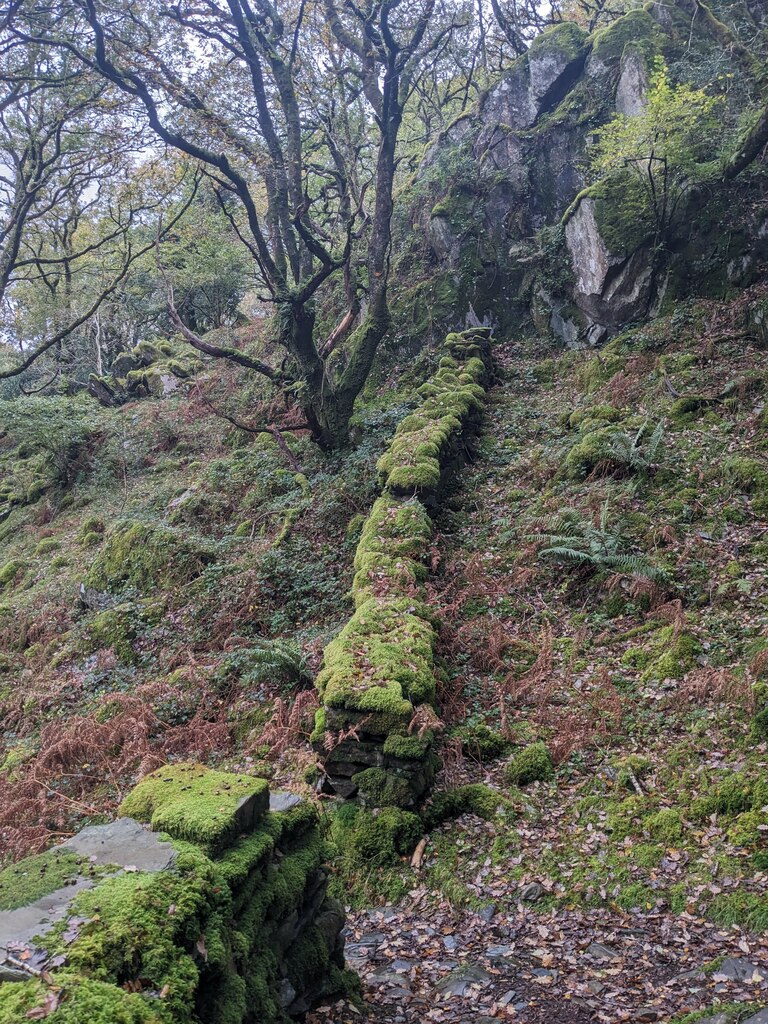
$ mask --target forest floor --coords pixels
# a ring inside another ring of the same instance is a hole
[[[763,354],[689,345],[611,362],[612,356],[536,360],[511,346],[499,351],[500,379],[491,394],[484,433],[460,490],[441,519],[432,599],[443,615],[442,645],[452,682],[442,696],[448,727],[441,786],[483,781],[513,802],[491,822],[468,814],[430,833],[421,863],[391,873],[389,903],[348,909],[348,963],[360,973],[367,1010],[347,1001],[318,1008],[311,1024],[343,1024],[366,1017],[379,1022],[519,1020],[525,1024],[713,1019],[717,1024],[768,1016],[768,907],[766,792],[728,804],[734,786],[743,795],[766,781],[766,743],[755,741],[749,726],[765,640],[764,508],[757,512],[728,476],[728,457],[764,456],[763,396],[743,395],[739,402],[681,419],[671,391],[711,395],[767,363]],[[575,508],[597,526],[606,501],[620,549],[667,569],[670,587],[647,585],[642,574],[619,582],[563,560],[542,560],[529,536],[553,532],[563,507]],[[647,421],[666,424],[657,466],[646,473],[604,465],[571,475],[562,466],[581,435],[568,424],[612,414],[618,408],[630,434]],[[501,721],[516,745],[544,738],[559,764],[555,778],[515,790],[501,761],[474,756],[467,745],[467,722],[500,727]],[[362,888],[387,892],[386,875],[372,871]]]

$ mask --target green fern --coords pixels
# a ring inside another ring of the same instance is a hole
[[[611,523],[609,503],[605,502],[601,508],[598,524],[584,516],[576,508],[567,508],[554,518],[537,520],[540,532],[529,534],[526,540],[542,545],[538,553],[539,557],[562,565],[585,566],[598,573],[618,575],[637,580],[646,580],[661,585],[670,583],[666,572],[641,555],[627,551],[627,544],[621,523]]]
[[[634,435],[625,431],[614,431],[606,447],[606,461],[633,474],[645,474],[651,472],[655,467],[662,448],[664,433],[664,421],[659,421],[649,435],[650,421],[646,420]]]
[[[276,639],[269,641],[263,641],[257,646],[242,649],[231,653],[224,659],[220,671],[223,676],[238,675],[241,684],[256,686],[271,683],[304,687],[312,685],[313,679],[307,660],[299,645],[289,640]]]

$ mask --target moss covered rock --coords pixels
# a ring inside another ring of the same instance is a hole
[[[96,589],[119,591],[128,588],[143,592],[158,586],[167,589],[190,581],[201,574],[206,565],[215,560],[213,551],[169,529],[143,522],[125,521],[115,525],[108,533],[103,547],[96,557],[87,576],[87,585]]]
[[[216,849],[221,848],[242,832],[249,831],[261,818],[269,806],[269,788],[266,780],[214,771],[197,764],[179,764],[159,769],[144,779],[121,804],[120,813],[151,824],[153,830],[166,833],[177,839],[183,839]]]
[[[554,768],[548,748],[543,742],[537,742],[524,748],[512,757],[506,767],[506,777],[508,782],[515,786],[524,786],[536,781],[545,781],[551,779],[554,774]]]

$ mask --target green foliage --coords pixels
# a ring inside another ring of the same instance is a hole
[[[18,559],[12,559],[4,564],[0,569],[0,590],[10,589],[15,583],[21,572],[26,568],[26,564],[22,561]]]
[[[597,140],[591,155],[592,172],[599,179],[629,173],[639,185],[645,198],[646,207],[653,219],[657,240],[666,233],[686,190],[712,173],[713,161],[723,144],[721,111],[722,101],[684,83],[672,84],[665,61],[659,58],[654,65],[643,111],[633,116],[619,115],[597,132]]]
[[[652,837],[668,846],[678,843],[683,838],[683,823],[679,813],[671,808],[664,808],[645,819],[645,826]]]
[[[668,578],[665,571],[655,566],[645,557],[628,552],[622,523],[609,523],[610,508],[607,500],[601,508],[598,524],[585,517],[576,508],[567,508],[560,514],[550,519],[536,521],[540,532],[528,535],[527,539],[540,545],[539,557],[558,564],[575,568],[584,567],[595,573],[618,575],[640,580],[647,580],[660,585],[668,585]]]
[[[524,748],[513,756],[506,766],[505,775],[508,782],[514,786],[524,786],[536,781],[546,781],[552,778],[554,774],[554,769],[550,753],[545,743],[537,742]]]
[[[494,819],[499,813],[510,809],[511,805],[508,799],[496,790],[482,783],[462,785],[447,791],[435,793],[423,812],[424,827],[428,832],[444,821],[466,814],[472,814],[489,821]]]
[[[250,647],[242,647],[226,655],[219,664],[218,675],[223,681],[236,674],[241,685],[250,686],[258,686],[265,683],[275,683],[285,686],[303,687],[311,685],[313,680],[307,659],[299,644],[294,641],[276,638]]]
[[[189,539],[167,528],[142,522],[125,521],[116,523],[108,533],[104,546],[95,558],[87,577],[87,586],[111,590],[120,590],[130,587],[141,592],[159,584],[168,590],[175,584],[188,582],[201,574],[205,566],[214,559],[213,551],[201,545],[193,544]]]
[[[84,859],[72,852],[55,849],[26,859],[0,871],[0,911],[17,909],[69,884],[82,873]]]
[[[761,779],[755,779],[745,772],[734,772],[726,777],[706,795],[701,796],[695,800],[691,808],[691,814],[694,820],[703,820],[713,814],[721,814],[729,816],[752,810],[759,810],[768,803],[768,781]]]
[[[72,973],[56,974],[56,988],[52,990],[38,980],[0,986],[0,1024],[15,1024],[33,1018],[44,1019],[50,1024],[119,1024],[171,1024],[171,1019],[164,1006],[151,1003],[140,995],[127,992],[117,985],[86,978]],[[52,992],[56,992],[55,1005],[50,1001]]]
[[[709,908],[707,916],[718,925],[725,926],[737,925],[760,934],[768,931],[768,898],[747,891],[716,895]]]
[[[336,812],[331,823],[331,840],[338,848],[340,855],[355,865],[381,867],[396,863],[400,858],[412,852],[422,835],[422,822],[417,814],[394,807],[387,807],[373,811],[349,805]]]
[[[483,724],[457,726],[451,732],[451,736],[460,739],[463,753],[470,758],[483,762],[492,760],[499,757],[508,752],[511,743],[499,732],[494,730]]]
[[[358,788],[359,796],[365,806],[385,808],[398,808],[408,806],[413,803],[413,792],[409,778],[398,775],[381,767],[370,767],[352,776],[352,781]]]
[[[618,475],[647,476],[656,468],[662,445],[664,433],[663,421],[659,421],[651,431],[648,420],[634,433],[611,427],[602,426],[590,419],[580,421],[580,428],[584,435],[567,454],[564,465],[565,474],[571,479],[583,479],[593,471]],[[602,411],[599,406],[595,411],[598,415]]]

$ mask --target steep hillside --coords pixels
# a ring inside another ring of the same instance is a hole
[[[347,955],[361,974],[377,1020],[519,1019],[526,1021],[694,1020],[697,1011],[735,1009],[717,1021],[749,1019],[768,1000],[766,746],[766,471],[765,354],[725,328],[715,340],[710,324],[726,323],[733,308],[704,302],[619,337],[600,355],[537,353],[535,344],[498,343],[499,372],[478,457],[440,521],[439,569],[431,594],[442,621],[441,650],[450,674],[440,691],[446,724],[440,787],[483,783],[467,803],[477,813],[430,831],[411,871],[389,870],[387,886],[366,867],[351,876],[378,908],[353,914]],[[356,1019],[336,1007],[311,1019],[320,1022]]]

